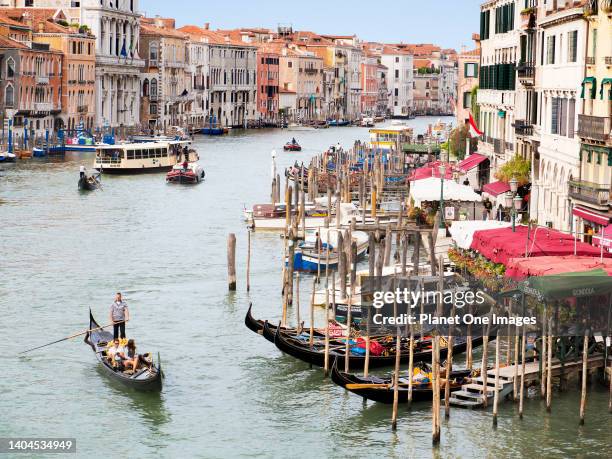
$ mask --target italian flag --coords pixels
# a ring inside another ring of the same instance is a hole
[[[483,135],[483,132],[479,130],[473,117],[471,113],[469,115],[469,132],[471,137],[479,137]]]

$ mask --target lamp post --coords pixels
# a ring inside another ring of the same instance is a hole
[[[441,182],[440,205],[440,219],[439,228],[441,229],[445,229],[444,216],[444,196],[443,192],[444,186],[444,182],[446,170],[446,167],[443,162],[439,167],[439,170],[441,178]]]
[[[516,230],[516,218],[521,208],[522,204],[522,198],[517,195],[518,187],[518,180],[514,177],[509,181],[510,188],[510,192],[506,193],[505,200],[506,208],[510,209],[512,218],[512,231],[515,232]]]

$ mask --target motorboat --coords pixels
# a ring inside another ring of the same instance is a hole
[[[193,184],[200,183],[205,177],[204,168],[196,162],[183,162],[185,163],[175,165],[170,172],[167,173],[166,178],[166,183],[189,184]]]
[[[301,147],[295,139],[292,139],[292,140],[284,145],[284,148],[283,146],[284,151],[301,151],[302,149]]]

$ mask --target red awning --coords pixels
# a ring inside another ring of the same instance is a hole
[[[440,173],[439,168],[443,163],[440,161],[434,161],[427,164],[420,168],[415,169],[410,175],[409,178],[410,181],[420,180],[432,177],[440,178]],[[445,166],[446,166],[445,179],[453,179],[453,165],[446,163]]]
[[[510,191],[510,187],[508,182],[497,181],[484,185],[482,191],[496,197],[501,194]]]
[[[590,210],[585,209],[580,207],[575,207],[573,210],[573,215],[580,217],[588,221],[596,223],[603,226],[607,226],[610,222],[610,216],[603,214]]]
[[[528,230],[526,226],[518,225],[515,233],[509,228],[476,231],[473,236],[473,240],[470,248],[480,253],[491,261],[507,265],[511,258],[524,257],[526,249],[528,257],[557,256],[563,256],[572,255],[596,257],[600,255],[600,250],[588,244],[575,240],[573,236],[555,230],[543,228],[531,229],[528,236]],[[604,253],[604,257],[612,257],[612,253]]]
[[[463,172],[467,172],[476,167],[481,163],[489,158],[479,153],[474,153],[457,164],[458,168]]]
[[[597,269],[603,269],[612,275],[612,259],[608,258],[576,256],[571,255],[569,256],[547,256],[531,258],[515,258],[510,260],[506,268],[505,275],[507,277],[518,279],[534,276],[554,275],[571,272],[582,272],[591,271]]]

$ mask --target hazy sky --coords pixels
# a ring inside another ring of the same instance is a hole
[[[167,16],[176,18],[178,26],[190,24],[202,25],[209,21],[211,28],[261,27],[276,28],[278,24],[291,24],[296,30],[310,30],[321,34],[358,35],[362,40],[388,42],[433,43],[458,49],[464,44],[472,48],[471,34],[479,31],[479,6],[482,0],[381,0],[369,1],[355,0],[351,1],[317,0],[290,1],[276,0],[232,0],[226,1],[214,0],[140,0],[140,9],[148,16]]]

